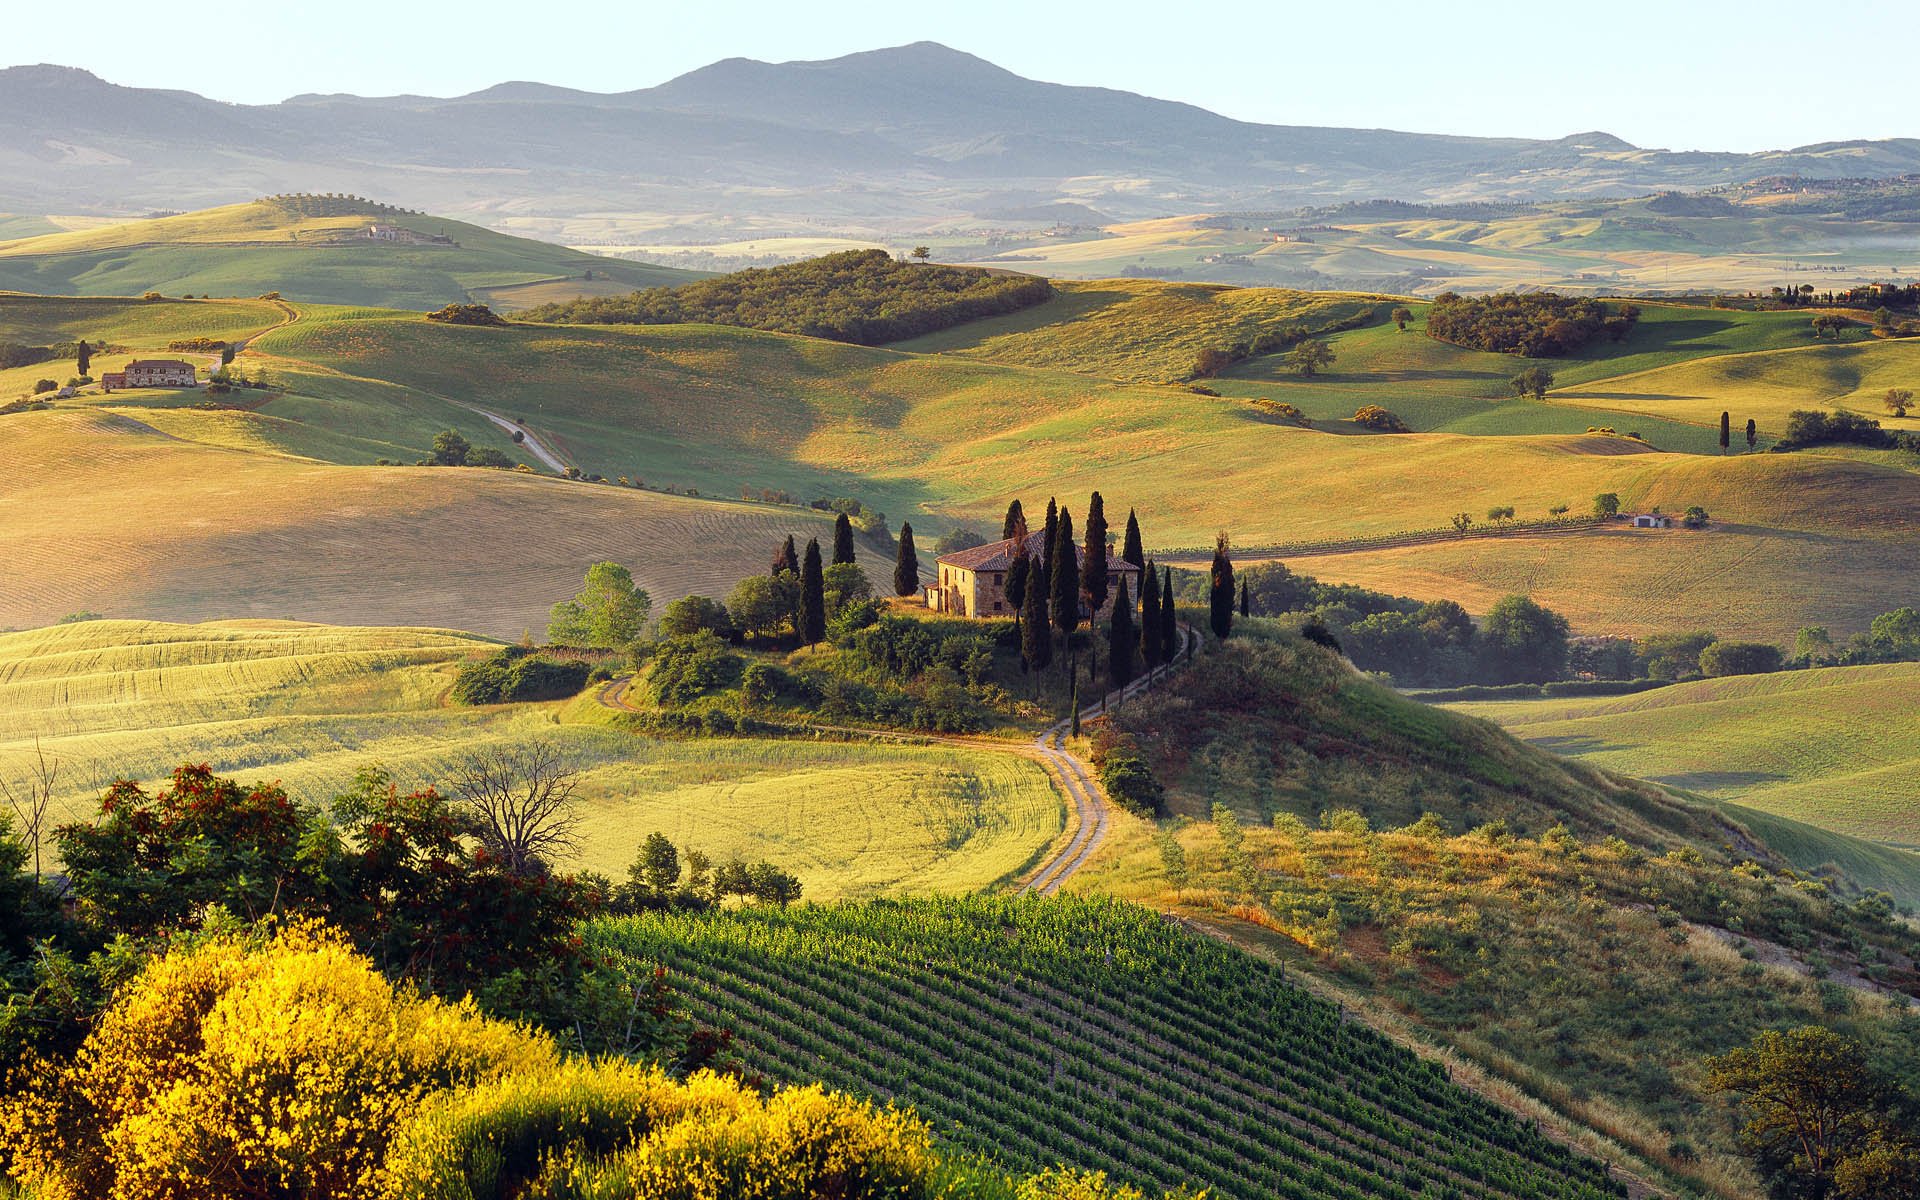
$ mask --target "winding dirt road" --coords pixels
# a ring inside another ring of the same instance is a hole
[[[880,738],[914,744],[942,744],[1021,756],[1040,763],[1068,802],[1075,829],[1065,845],[1048,857],[1017,888],[1019,894],[1051,895],[1081,869],[1106,838],[1111,824],[1111,806],[1088,765],[1066,746],[1073,722],[1069,717],[1053,725],[1028,744],[997,739],[812,723],[790,727],[797,731]],[[1104,714],[1108,707],[1143,693],[1166,679],[1171,668],[1162,668],[1082,709],[1080,719],[1084,724]],[[596,693],[596,700],[605,707],[631,712],[645,711],[626,697],[634,678],[628,675],[608,682]],[[1180,627],[1183,659],[1190,659],[1200,646],[1200,635],[1184,624]]]

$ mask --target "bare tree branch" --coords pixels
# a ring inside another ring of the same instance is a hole
[[[4,778],[0,778],[0,787],[22,828],[22,834],[32,851],[36,883],[42,876],[41,852],[45,831],[45,821],[56,786],[61,767],[58,757],[49,758],[37,736],[34,742],[34,761],[27,768],[25,781],[17,786]]]
[[[452,790],[465,806],[474,834],[488,853],[498,859],[508,872],[519,875],[546,873],[555,859],[577,851],[579,815],[573,798],[582,774],[558,746],[543,739],[477,751],[465,756],[455,770]]]

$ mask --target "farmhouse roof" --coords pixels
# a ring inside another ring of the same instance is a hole
[[[153,360],[134,360],[128,364],[127,371],[143,368],[156,370],[165,369],[180,369],[189,370],[193,369],[191,364],[182,360],[172,359],[157,359]]]
[[[1009,538],[940,556],[937,561],[941,565],[967,571],[1003,571],[1011,568],[1018,539]],[[1027,537],[1027,552],[1034,561],[1045,561],[1045,531],[1030,532]],[[1138,573],[1139,568],[1132,563],[1110,555],[1109,566],[1112,571]],[[1075,549],[1077,566],[1082,550],[1077,543]]]

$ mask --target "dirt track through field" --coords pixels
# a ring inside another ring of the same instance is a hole
[[[791,726],[796,731],[883,738],[919,744],[943,744],[1025,757],[1040,762],[1066,799],[1074,828],[1065,845],[1046,858],[1018,887],[1019,894],[1052,895],[1083,866],[1104,841],[1110,828],[1111,806],[1088,765],[1065,745],[1074,722],[1069,717],[1046,729],[1029,744],[984,737],[935,734],[813,723]],[[1082,723],[1101,717],[1108,709],[1161,683],[1171,674],[1171,667],[1153,671],[1081,710]],[[595,697],[605,707],[631,712],[646,711],[626,698],[634,678],[628,675],[603,685]],[[1184,656],[1190,660],[1199,647],[1201,637],[1187,625],[1180,628]]]

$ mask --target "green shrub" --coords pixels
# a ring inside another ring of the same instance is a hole
[[[462,666],[451,693],[455,702],[471,705],[541,701],[567,698],[577,694],[586,686],[592,669],[588,663],[577,659],[555,660],[531,653],[520,647],[507,647],[486,659]]]
[[[725,687],[738,677],[743,662],[740,656],[729,651],[724,643],[710,631],[702,630],[689,636],[669,639],[656,649],[648,678],[648,686],[656,701],[667,707],[679,707]]]

